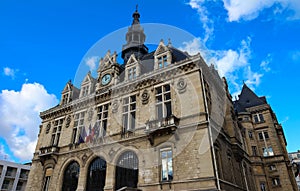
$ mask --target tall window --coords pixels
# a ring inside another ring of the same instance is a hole
[[[102,191],[104,190],[106,175],[106,161],[101,158],[97,158],[93,160],[89,167],[87,177],[87,187],[86,191]]]
[[[89,93],[89,86],[88,85],[83,87],[82,88],[82,96],[87,96]]]
[[[134,96],[127,97],[123,99],[123,132],[125,132],[129,130],[134,130],[135,128],[136,109],[136,95],[132,95]]]
[[[70,163],[64,173],[63,183],[62,190],[65,191],[76,191],[78,183],[79,174],[80,168],[78,163],[74,161],[75,162]]]
[[[257,147],[256,146],[252,146],[252,152],[253,156],[257,156]]]
[[[167,55],[163,55],[165,56],[158,57],[158,64],[159,68],[167,67],[168,65],[167,59]]]
[[[83,133],[84,123],[85,111],[79,113],[76,113],[74,116],[74,126],[72,136],[72,143],[78,143],[79,141],[79,136],[80,138],[82,131]]]
[[[155,90],[156,102],[156,113],[157,119],[161,119],[169,116],[172,114],[171,101],[171,96],[170,85],[167,84],[156,88]]]
[[[255,123],[257,123],[264,122],[264,118],[262,113],[256,113],[258,114],[254,114],[253,117]]]
[[[103,104],[105,105],[100,105],[97,109],[97,119],[99,127],[100,127],[99,131],[98,133],[96,130],[95,135],[98,136],[98,134],[103,137],[106,135],[107,128],[108,112],[109,105],[107,104]]]
[[[252,131],[248,131],[248,135],[250,139],[253,139],[253,132]]]
[[[128,69],[128,79],[130,80],[135,79],[137,75],[136,74],[136,67],[132,67]]]
[[[68,103],[69,95],[67,92],[65,95],[64,93],[62,100],[62,104],[67,104]]]
[[[160,149],[161,166],[161,180],[164,181],[169,181],[173,180],[173,170],[172,153],[172,149],[170,148]]]
[[[62,127],[63,121],[63,119],[58,119],[60,120],[55,120],[52,134],[51,141],[51,146],[58,146],[59,141]]]
[[[266,191],[266,186],[264,182],[261,182],[260,185],[261,191]]]
[[[258,133],[259,137],[260,140],[264,140],[269,139],[269,136],[267,131],[263,131]]]
[[[279,186],[281,184],[280,181],[279,177],[274,177],[276,178],[272,178],[272,182],[273,186]]]
[[[138,178],[138,163],[139,165],[138,159],[135,153],[131,151],[126,151],[128,152],[123,153],[119,158],[116,165],[116,172],[115,176],[116,186],[115,190],[117,190],[123,187],[137,188]]]

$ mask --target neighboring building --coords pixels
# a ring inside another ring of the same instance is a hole
[[[3,191],[24,191],[25,189],[30,169],[30,164],[19,164],[3,160],[0,160],[0,190]]]
[[[100,62],[96,79],[89,73],[85,76],[79,90],[69,81],[62,92],[61,101],[59,105],[41,113],[42,122],[27,186],[28,191],[48,191],[133,190],[151,191],[156,190],[222,190],[231,191],[285,190],[290,191],[295,190],[293,179],[289,182],[291,170],[288,161],[282,128],[278,125],[274,114],[265,100],[261,101],[260,111],[265,119],[263,128],[253,121],[257,119],[254,114],[256,107],[238,109],[239,118],[246,116],[247,120],[238,121],[232,100],[225,78],[221,79],[212,65],[208,66],[199,54],[191,56],[161,41],[155,51],[149,52],[144,43],[146,37],[139,21],[140,14],[136,11],[133,15],[133,22],[126,35],[126,42],[122,51],[123,64],[117,63],[117,54],[108,52]],[[265,142],[268,153],[275,156],[265,157],[261,151]],[[257,147],[257,157],[250,152],[253,144]],[[241,105],[246,86],[244,86],[240,100],[234,103]],[[253,131],[252,138],[248,137],[249,128]],[[278,170],[269,171],[269,164]],[[259,132],[268,128],[268,134]],[[278,185],[272,186],[272,181]]]
[[[244,85],[238,100],[234,101],[234,105],[238,116],[239,123],[244,130],[245,138],[246,152],[248,153],[253,169],[253,174],[255,179],[256,185],[259,185],[262,191],[269,190],[276,190],[280,191],[285,190],[297,190],[292,171],[292,167],[287,153],[286,146],[287,145],[282,126],[278,122],[276,116],[269,104],[267,102],[265,97],[259,97],[245,85]]]
[[[299,191],[300,189],[300,150],[296,151],[298,152],[293,152],[288,154],[289,156],[289,158],[293,166],[294,177],[295,177],[298,187]]]

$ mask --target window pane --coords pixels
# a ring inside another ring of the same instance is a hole
[[[259,135],[259,139],[263,140],[263,136],[261,131],[258,135]]]
[[[168,179],[167,176],[168,178],[167,165],[167,159],[162,159],[162,180],[168,180]]]
[[[170,93],[166,93],[165,96],[165,100],[170,100],[171,98],[171,94]]]
[[[256,115],[254,115],[254,120],[256,124],[258,121],[258,116]]]
[[[158,87],[157,89],[156,87],[156,94],[161,94],[162,92],[162,87]]]
[[[123,107],[123,112],[128,112],[128,105],[124,106]]]
[[[126,131],[128,128],[128,114],[124,114],[123,117],[123,127]]]
[[[170,91],[170,85],[165,85],[164,88],[165,92]]]
[[[263,114],[259,114],[259,119],[260,121],[264,121],[264,119]]]
[[[131,112],[131,122],[130,123],[131,127],[129,128],[134,129],[135,129],[135,112]]]
[[[131,101],[131,102],[135,102],[136,100],[136,96],[132,96],[130,97]]]
[[[157,117],[158,119],[162,119],[163,117],[162,104],[160,104],[156,106],[157,113]]]
[[[156,96],[156,102],[158,103],[162,102],[162,95],[158,95],[160,96]]]
[[[268,132],[264,132],[264,136],[266,139],[269,138]]]
[[[168,102],[164,105],[166,105],[166,110],[167,112],[166,117],[171,116],[172,115],[171,102]]]

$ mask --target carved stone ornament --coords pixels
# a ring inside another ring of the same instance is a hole
[[[186,90],[187,85],[186,80],[185,80],[182,78],[180,78],[177,83],[177,89],[179,93],[184,93]]]
[[[70,125],[71,121],[71,117],[72,116],[68,115],[66,120],[66,124],[65,126],[67,129]]]
[[[86,162],[88,157],[87,156],[85,153],[81,158],[84,165],[85,165]]]
[[[147,104],[149,100],[150,95],[149,94],[147,90],[144,90],[142,94],[141,95],[142,104]]]
[[[51,123],[49,122],[46,127],[46,134],[48,134],[50,130],[51,126]]]
[[[114,100],[112,103],[112,112],[115,113],[118,111],[119,104],[118,100]]]
[[[88,121],[91,121],[93,117],[94,112],[92,108],[90,108],[88,112]]]

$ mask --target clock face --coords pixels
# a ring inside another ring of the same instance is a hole
[[[105,74],[102,78],[102,85],[107,85],[111,80],[111,75],[109,74]]]

